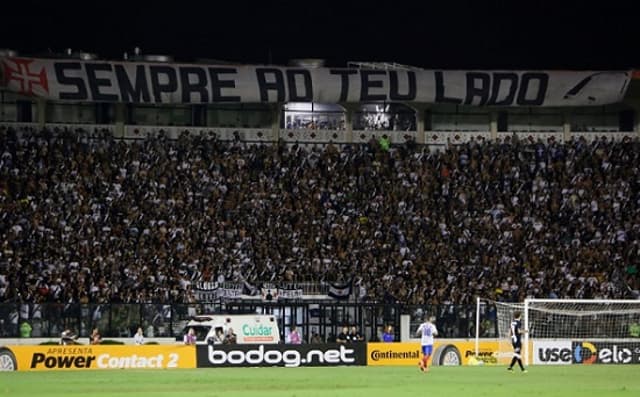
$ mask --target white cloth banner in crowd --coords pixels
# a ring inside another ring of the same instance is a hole
[[[297,300],[304,299],[304,292],[302,288],[294,288],[296,287],[287,288],[277,287],[279,288],[271,287],[262,287],[261,292],[262,300],[268,302],[274,302],[280,300]]]
[[[279,299],[292,299],[290,300],[297,299],[303,299],[303,289],[299,288],[279,288],[278,291],[278,295]]]
[[[631,71],[463,71],[411,69],[407,70],[383,70],[344,68],[314,68],[247,65],[220,65],[94,61],[11,57],[0,58],[0,87],[22,94],[56,101],[144,103],[149,104],[214,103],[275,103],[298,102],[338,103],[389,102],[448,104],[478,106],[595,106],[619,102],[623,99],[631,77]]]
[[[352,280],[349,282],[344,284],[336,283],[331,283],[329,289],[328,296],[329,296],[335,299],[342,300],[348,300],[352,292],[353,284]]]
[[[235,298],[243,295],[243,289],[242,285],[232,286],[222,286],[215,282],[197,282],[193,291],[195,299],[201,302],[210,302],[222,298]]]

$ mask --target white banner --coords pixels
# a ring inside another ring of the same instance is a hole
[[[329,296],[335,299],[342,300],[348,300],[352,292],[353,284],[352,280],[349,283],[343,284],[331,283],[329,288],[328,295]]]
[[[153,104],[204,103],[269,103],[302,102],[335,103],[388,102],[441,103],[477,106],[576,106],[603,105],[622,101],[631,76],[631,71],[451,71],[415,69],[409,70],[383,70],[332,68],[318,68],[310,69],[297,67],[208,65],[66,60],[9,57],[0,59],[0,83],[10,91],[57,101],[146,103]]]
[[[281,299],[292,299],[294,300],[303,299],[303,289],[301,288],[278,288],[278,298]]]
[[[569,340],[547,341],[537,341],[533,340],[533,364],[554,365],[568,365],[572,363],[572,342]]]
[[[195,299],[200,302],[212,302],[222,298],[236,298],[242,296],[243,292],[242,285],[231,285],[231,284],[222,286],[216,282],[197,282],[193,291]]]

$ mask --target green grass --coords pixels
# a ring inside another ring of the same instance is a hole
[[[0,396],[39,396],[43,397],[66,396],[116,396],[123,397],[146,396],[186,396],[191,397],[210,396],[292,397],[315,396],[347,396],[351,397],[438,396],[453,397],[458,396],[517,397],[534,396],[583,397],[640,396],[640,365],[595,365],[590,366],[538,366],[529,368],[529,373],[507,373],[504,367],[435,367],[427,374],[421,373],[416,367],[281,368],[203,369],[187,370],[118,370],[31,372],[0,372]]]

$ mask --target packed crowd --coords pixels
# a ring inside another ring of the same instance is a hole
[[[193,302],[192,288],[197,281],[234,281],[257,287],[263,282],[354,282],[359,299],[423,304],[472,303],[476,295],[507,301],[521,301],[526,297],[593,298],[638,297],[640,245],[640,142],[628,139],[623,142],[575,140],[564,144],[538,141],[471,142],[434,153],[413,143],[387,148],[373,141],[366,145],[312,147],[277,145],[247,145],[240,141],[222,142],[213,135],[186,137],[173,141],[157,136],[134,142],[120,141],[105,133],[12,130],[0,126],[0,302]]]

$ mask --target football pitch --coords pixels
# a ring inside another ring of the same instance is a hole
[[[534,396],[583,397],[592,396],[640,396],[640,365],[594,365],[590,366],[539,366],[529,368],[529,373],[508,373],[504,367],[435,367],[425,375],[416,368],[404,367],[344,367],[322,368],[251,368],[176,370],[126,370],[27,372],[0,372],[0,396],[40,396],[44,397],[67,396],[187,396],[191,397],[210,396],[294,397],[313,396],[386,396],[465,396],[515,397]]]

